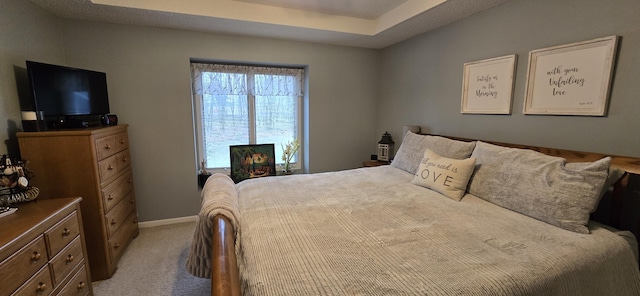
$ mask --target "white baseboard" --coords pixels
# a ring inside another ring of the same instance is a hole
[[[197,215],[193,215],[195,216],[190,216],[175,218],[166,219],[149,221],[141,222],[138,223],[139,228],[144,228],[158,226],[174,224],[189,222],[193,222],[197,220]]]

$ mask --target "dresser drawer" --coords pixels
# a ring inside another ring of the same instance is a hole
[[[92,284],[87,280],[86,265],[83,264],[73,277],[65,286],[56,296],[77,296],[86,295],[89,293],[89,289],[88,285]]]
[[[69,275],[73,269],[81,263],[84,259],[81,241],[80,237],[78,235],[72,242],[53,258],[50,262],[50,266],[52,270],[53,282],[57,285],[63,281],[65,277]]]
[[[116,155],[117,165],[117,167],[118,171],[122,171],[126,169],[130,166],[130,159],[129,150],[123,150]]]
[[[128,194],[133,191],[133,182],[131,172],[129,171],[116,179],[116,180],[104,188],[103,187],[102,192],[104,207],[104,211],[107,212],[111,210],[114,206]]]
[[[113,155],[128,148],[128,136],[126,132],[122,132],[117,134],[101,138],[95,140],[95,143],[97,159],[100,160]]]
[[[101,160],[105,158],[113,155],[118,152],[116,144],[116,138],[113,136],[110,136],[102,138],[96,140],[95,142],[95,146],[97,158],[99,160]]]
[[[129,150],[124,150],[114,155],[102,160],[98,163],[98,167],[100,179],[100,182],[103,183],[111,179],[112,177],[129,168],[130,162]]]
[[[41,235],[35,239],[4,261],[0,263],[0,278],[3,282],[0,286],[0,295],[8,295],[14,291],[47,263],[48,258],[44,237]]]
[[[46,295],[50,294],[54,287],[51,279],[49,267],[48,265],[45,265],[31,278],[20,287],[12,296],[23,296],[42,295]]]
[[[127,132],[122,132],[124,133],[120,133],[113,136],[116,145],[117,151],[121,151],[125,150],[129,148],[128,137]]]
[[[77,215],[75,211],[57,224],[47,231],[45,233],[45,238],[49,248],[49,257],[51,258],[66,246],[70,242],[76,237],[80,234],[80,230]]]
[[[114,262],[118,261],[122,253],[126,247],[133,237],[137,236],[138,232],[137,218],[137,214],[134,210],[127,218],[120,228],[116,232],[109,240],[109,244],[111,249],[111,255]]]
[[[98,163],[98,168],[100,180],[102,182],[104,182],[110,179],[115,176],[118,172],[118,161],[116,155],[112,155],[112,156],[102,160]]]
[[[133,195],[133,192],[130,192],[128,196],[124,198],[105,215],[105,220],[108,230],[109,237],[113,236],[114,233],[120,228],[122,224],[125,220],[129,216],[131,212],[135,210],[135,203]]]

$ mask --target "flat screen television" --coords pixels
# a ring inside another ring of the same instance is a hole
[[[35,111],[43,115],[45,120],[58,122],[71,121],[78,119],[97,118],[97,122],[100,123],[100,116],[110,113],[107,86],[106,73],[31,61],[26,61],[30,87],[33,95]]]

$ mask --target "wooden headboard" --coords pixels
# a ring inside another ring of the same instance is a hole
[[[540,152],[548,155],[561,157],[566,159],[570,162],[589,162],[604,158],[604,157],[609,156],[612,158],[612,165],[629,173],[640,175],[640,158],[621,156],[609,155],[604,154],[569,150],[523,145],[499,142],[464,138],[459,137],[441,136],[447,138],[469,142],[472,141],[482,141],[488,143],[507,147],[528,149]],[[440,135],[430,134],[436,136]]]
[[[469,142],[474,141],[480,141],[505,147],[527,149],[537,151],[547,155],[561,157],[570,162],[590,162],[598,160],[608,156],[612,158],[612,167],[618,168],[626,172],[622,178],[613,186],[613,191],[609,193],[604,197],[595,213],[590,217],[595,221],[623,230],[629,230],[638,238],[640,238],[640,203],[635,200],[640,200],[640,163],[640,158],[604,154],[542,147],[499,142],[431,134],[422,134],[424,135],[441,136],[451,139]]]

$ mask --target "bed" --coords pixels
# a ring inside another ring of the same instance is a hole
[[[202,206],[187,263],[187,270],[195,276],[212,278],[212,295],[640,295],[636,237],[620,225],[624,199],[629,196],[630,175],[640,174],[640,159],[430,135],[417,135],[409,133],[405,136],[392,165],[343,171],[252,179],[235,184],[226,175],[216,174],[209,178],[203,190]],[[603,207],[602,196],[608,197],[605,223],[592,221],[593,213]]]

